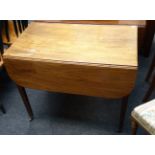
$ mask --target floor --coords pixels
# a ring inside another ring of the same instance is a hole
[[[130,114],[133,108],[138,105],[142,103],[142,100],[148,88],[149,84],[144,82],[144,79],[148,70],[150,63],[155,51],[155,43],[152,48],[151,54],[149,58],[139,57],[139,69],[136,84],[134,89],[129,99],[129,103],[128,110],[126,116],[124,129],[122,133],[117,133],[120,108],[120,100],[108,100],[101,98],[92,97],[75,95],[56,93],[27,89],[27,91],[35,116],[34,120],[30,122],[26,113],[25,108],[17,90],[16,85],[10,80],[5,71],[1,70],[0,73],[0,79],[1,89],[0,100],[3,104],[7,112],[8,113],[4,114],[0,111],[0,134],[11,135],[9,134],[17,135],[15,134],[21,135],[22,134],[36,135],[40,134],[43,135],[45,134],[56,135],[112,135],[121,134],[126,135],[130,134]],[[138,134],[146,134],[146,132],[139,128]],[[155,97],[155,92],[152,96],[152,98]]]

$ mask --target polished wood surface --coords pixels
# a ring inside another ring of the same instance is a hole
[[[138,49],[141,54],[142,52],[143,47],[145,47],[146,41],[144,43],[144,37],[145,37],[147,21],[145,20],[35,20],[35,22],[52,23],[50,24],[54,23],[58,23],[75,24],[89,24],[106,25],[133,25],[138,26]],[[149,51],[146,49],[143,53],[147,53],[148,55]]]
[[[10,48],[4,55],[4,60],[6,68],[11,78],[18,84],[22,86],[37,89],[41,89],[51,91],[62,92],[85,95],[96,96],[100,96],[110,98],[119,98],[128,95],[131,91],[133,89],[136,77],[137,67],[137,26],[112,26],[90,25],[64,24],[57,24],[39,23],[35,22],[30,24],[26,31],[21,36]]]
[[[12,46],[7,52],[6,56],[20,57],[32,59],[40,59],[64,61],[70,61],[70,62],[95,64],[96,63],[103,64],[131,66],[137,66],[137,27],[131,26],[132,27],[124,26],[111,26],[89,25],[63,24],[58,24],[36,23],[31,23],[25,33],[23,33],[18,41],[14,44]]]

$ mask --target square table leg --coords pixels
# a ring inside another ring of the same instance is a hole
[[[152,81],[147,92],[144,97],[143,101],[144,103],[148,101],[148,100],[155,88],[155,76],[154,76]]]
[[[120,117],[119,121],[119,125],[118,132],[122,132],[123,127],[124,125],[125,115],[127,110],[128,102],[128,96],[124,97],[123,97],[121,105]]]
[[[148,72],[145,80],[147,83],[149,81],[155,67],[155,55],[152,61]]]
[[[21,86],[17,85],[18,90],[22,98],[24,104],[29,115],[30,119],[30,121],[33,120],[33,112],[30,104],[27,96],[25,88]]]

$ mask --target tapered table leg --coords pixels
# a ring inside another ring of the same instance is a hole
[[[150,78],[152,73],[153,73],[153,69],[155,68],[155,55],[154,57],[150,67],[146,77],[145,81],[148,82]]]
[[[122,131],[124,124],[125,116],[128,104],[128,96],[127,96],[122,99],[121,108],[120,114],[119,125],[118,132],[122,132]]]
[[[33,120],[33,114],[32,109],[27,96],[26,92],[24,87],[17,85],[17,87],[22,98],[24,104],[29,115],[30,119],[30,121]]]
[[[5,114],[6,113],[5,109],[1,103],[0,106],[1,111]]]
[[[149,88],[149,89],[146,94],[143,100],[143,102],[147,102],[152,93],[155,88],[155,76],[154,76]]]

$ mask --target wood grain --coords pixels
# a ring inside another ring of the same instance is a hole
[[[71,93],[76,94],[105,97],[110,98],[119,98],[128,95],[133,89],[136,77],[137,67],[137,27],[133,26],[112,26],[90,25],[62,24],[33,23],[32,23],[16,42],[9,49],[4,55],[4,60],[6,68],[11,78],[18,84],[22,86],[37,89],[59,92]]]
[[[93,63],[117,65],[137,66],[137,27],[133,26],[127,27],[129,26],[112,26],[90,25],[66,24],[58,24],[36,23],[32,23],[26,31],[26,32],[22,34],[15,44],[13,44],[11,48],[7,51],[6,55],[10,56],[33,59],[41,59],[67,61],[75,62],[80,63]]]
[[[138,26],[138,49],[140,53],[141,53],[144,43],[144,37],[146,32],[146,28],[147,22],[146,20],[35,20],[35,22],[52,23],[58,23],[75,24],[89,24],[106,25],[128,25],[132,26],[133,25]],[[149,51],[148,52],[149,54]]]

